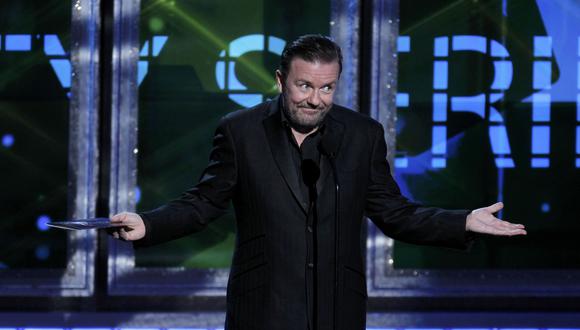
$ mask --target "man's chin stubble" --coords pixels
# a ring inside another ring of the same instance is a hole
[[[319,116],[316,120],[311,123],[306,123],[305,124],[303,120],[291,120],[290,122],[292,127],[297,131],[303,134],[309,133],[310,132],[316,128],[322,123],[324,116],[324,114]]]

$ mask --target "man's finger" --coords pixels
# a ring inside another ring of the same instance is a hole
[[[131,233],[126,231],[125,228],[121,228],[119,232],[121,237],[122,238],[127,241],[130,241],[131,239]]]
[[[501,210],[504,206],[505,205],[501,202],[498,202],[490,206],[486,207],[486,211],[487,210],[491,213],[495,213]]]
[[[127,240],[127,234],[124,230],[124,228],[121,228],[119,231],[120,237],[125,240]]]
[[[503,220],[498,221],[507,228],[516,229],[525,229],[525,226],[522,224],[517,224]]]
[[[521,229],[496,229],[493,233],[493,234],[501,236],[510,236],[523,235],[527,235],[527,233],[525,230]]]
[[[520,229],[517,229],[509,231],[510,236],[521,235],[527,235],[527,232],[524,230]]]
[[[494,226],[501,229],[505,230],[509,230],[516,229],[513,227],[508,223],[504,221],[499,220],[494,222]]]
[[[122,222],[127,219],[127,214],[126,212],[122,212],[122,213],[117,214],[112,217],[111,218],[111,222]]]
[[[501,220],[498,219],[497,223],[502,227],[504,228],[511,229],[523,229],[524,227],[523,225],[519,224],[514,224],[507,221]]]
[[[524,228],[526,227],[522,224],[517,224],[507,220],[503,219],[504,220],[492,216],[492,219],[503,226],[508,226],[514,228]],[[492,206],[488,207],[491,208],[491,207]]]
[[[516,235],[525,235],[526,233],[523,227],[516,226],[512,224],[507,223],[502,225],[495,228],[500,231],[500,235],[507,235],[511,236]]]

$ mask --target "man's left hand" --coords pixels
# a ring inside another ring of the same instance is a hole
[[[526,235],[525,226],[521,224],[514,224],[497,218],[492,214],[497,212],[503,208],[503,203],[499,202],[490,206],[474,210],[467,216],[466,225],[466,230],[471,232],[494,235],[501,236],[505,236]]]

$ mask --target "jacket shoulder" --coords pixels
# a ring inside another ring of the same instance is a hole
[[[268,100],[264,102],[249,108],[241,109],[231,112],[226,115],[222,118],[222,122],[224,122],[232,126],[236,126],[255,125],[257,121],[260,121],[266,114],[275,101],[273,100]]]
[[[377,121],[369,116],[365,114],[360,113],[348,108],[335,104],[331,112],[333,118],[349,127],[359,130],[372,131],[378,130],[382,130],[382,124]]]

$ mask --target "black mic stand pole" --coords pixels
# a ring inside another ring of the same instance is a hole
[[[318,330],[318,324],[319,313],[318,306],[318,230],[318,221],[317,202],[318,196],[316,188],[316,184],[320,175],[320,169],[310,158],[302,161],[301,168],[304,182],[308,188],[310,200],[307,217],[307,221],[312,221],[311,223],[313,240],[313,270],[313,319],[313,330]]]
[[[313,287],[313,322],[314,330],[318,330],[318,322],[319,314],[318,305],[319,301],[318,294],[318,230],[317,194],[316,189],[316,185],[314,184],[309,187],[311,198],[311,209],[313,237],[313,276],[314,280]]]
[[[334,286],[333,313],[333,321],[334,325],[333,329],[337,330],[338,322],[338,305],[339,307],[338,301],[340,296],[338,292],[339,290],[339,274],[340,268],[339,264],[340,256],[340,216],[339,212],[340,190],[340,186],[336,166],[334,153],[330,153],[328,157],[332,168],[335,186],[335,244],[334,255],[335,263]]]

